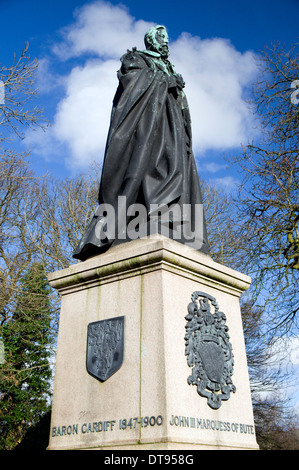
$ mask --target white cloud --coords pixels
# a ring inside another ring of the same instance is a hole
[[[240,181],[232,176],[222,176],[224,177],[215,178],[211,178],[210,181],[211,184],[215,185],[215,187],[221,188],[224,190],[230,191],[230,192],[237,189],[237,188],[240,183]]]
[[[81,167],[85,167],[90,161],[98,160],[103,153],[109,126],[112,99],[117,85],[116,72],[118,65],[118,61],[110,60],[103,62],[99,60],[88,61],[83,67],[75,67],[68,78],[67,87],[67,95],[59,104],[56,115],[53,129],[56,139],[67,143],[71,151],[71,163],[76,166]]]
[[[295,336],[291,337],[285,337],[287,338],[282,337],[277,340],[270,349],[270,354],[273,359],[279,364],[285,368],[291,367],[295,367],[299,366],[299,336]]]
[[[74,58],[81,63],[73,67],[69,74],[64,76],[65,97],[58,103],[52,129],[48,131],[47,144],[38,149],[49,155],[61,145],[68,149],[67,161],[71,167],[84,168],[93,160],[102,161],[110,119],[112,100],[117,87],[116,73],[120,65],[120,57],[129,49],[135,46],[140,49],[144,49],[143,36],[152,23],[134,19],[123,6],[114,6],[101,0],[76,10],[74,22],[62,31],[62,41],[53,48],[56,56],[65,61]],[[253,54],[249,52],[241,54],[226,40],[219,38],[205,40],[183,33],[178,39],[170,44],[170,59],[175,65],[177,72],[182,74],[186,83],[186,93],[191,111],[194,151],[201,154],[210,149],[222,151],[246,143],[253,133],[254,123],[243,97],[244,88],[251,80],[256,70]],[[37,135],[34,139],[37,150],[40,142],[46,142]]]
[[[135,20],[129,13],[127,8],[123,5],[114,6],[107,2],[101,1],[97,1],[92,4],[86,5],[75,11],[76,22],[64,29],[63,34],[64,39],[63,43],[57,44],[53,49],[56,54],[65,59],[70,57],[79,56],[84,53],[92,53],[104,58],[118,58],[122,56],[126,49],[135,46],[139,48],[143,48],[143,38],[145,33],[154,23],[146,22],[142,20]]]
[[[253,54],[249,52],[242,54],[236,50],[228,41],[220,38],[204,40],[185,33],[171,46],[172,58],[178,71],[182,70],[186,84],[186,92],[191,112],[193,132],[194,152],[202,152],[213,149],[226,149],[239,146],[242,142],[246,143],[253,131],[253,117],[250,113],[243,97],[244,87],[249,84],[256,72],[256,68]]]
[[[298,366],[299,364],[299,337],[297,336],[292,338],[291,337],[290,344],[291,342],[290,349],[290,361],[293,365]]]
[[[210,162],[201,162],[201,168],[210,173],[216,173],[220,171],[224,171],[226,169],[226,165],[212,161],[208,161]]]

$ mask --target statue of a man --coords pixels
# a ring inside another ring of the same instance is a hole
[[[119,85],[114,98],[102,172],[98,199],[99,205],[92,220],[74,254],[75,258],[82,260],[106,251],[111,246],[155,233],[161,233],[182,243],[186,243],[205,253],[209,251],[205,223],[202,208],[202,199],[198,175],[192,149],[191,123],[189,110],[184,90],[184,82],[182,76],[176,73],[173,65],[169,62],[168,35],[164,26],[155,26],[148,31],[145,36],[146,51],[130,50],[120,59],[122,64],[118,73]]]

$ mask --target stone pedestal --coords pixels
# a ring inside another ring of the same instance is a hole
[[[257,449],[254,426],[247,365],[239,301],[240,294],[250,286],[250,278],[212,261],[209,257],[170,239],[159,236],[139,239],[111,249],[106,253],[49,275],[50,284],[61,293],[61,308],[49,449],[103,449],[107,450],[190,449]],[[195,385],[189,384],[187,380],[192,371],[188,365],[185,350],[185,333],[187,309],[194,291],[200,291],[216,298],[221,311],[225,313],[234,359],[234,369],[232,380],[236,390],[217,410],[210,407],[206,397],[200,396]],[[124,354],[122,366],[104,382],[88,373],[86,366],[87,332],[89,323],[124,316]]]

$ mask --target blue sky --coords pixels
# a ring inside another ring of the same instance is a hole
[[[232,0],[207,2],[206,0],[187,0],[183,2],[176,0],[151,0],[151,2],[142,2],[138,0],[126,0],[121,2],[111,0],[111,4],[116,5],[121,3],[129,9],[131,15],[136,18],[167,25],[171,39],[176,39],[183,30],[203,38],[220,37],[230,39],[239,51],[244,51],[250,49],[259,50],[272,41],[277,40],[290,44],[298,37],[299,0],[293,0]],[[1,29],[0,35],[2,47],[1,52],[1,61],[12,53],[19,50],[25,40],[29,40],[32,48],[32,54],[42,54],[55,39],[60,28],[64,27],[72,22],[74,10],[90,2],[83,0],[17,0],[0,0]]]
[[[143,49],[143,36],[148,27],[154,23],[163,24],[167,27],[170,38],[170,58],[186,81],[186,91],[190,107],[193,124],[194,151],[200,173],[205,177],[229,186],[234,182],[236,177],[223,158],[228,159],[240,150],[240,145],[258,137],[255,118],[250,113],[245,101],[251,83],[256,77],[255,55],[273,41],[280,41],[288,47],[298,39],[299,0],[252,0],[248,2],[237,0],[207,2],[202,0],[140,2],[136,0],[115,1],[51,0],[0,0],[1,39],[0,64],[10,64],[14,53],[19,54],[25,41],[29,41],[31,57],[37,57],[40,64],[37,83],[40,102],[52,126],[46,134],[28,132],[22,146],[32,148],[32,160],[37,172],[48,168],[55,175],[67,176],[86,169],[92,160],[102,161],[109,120],[112,99],[117,85],[116,72],[119,66],[119,58],[127,49],[136,46]]]

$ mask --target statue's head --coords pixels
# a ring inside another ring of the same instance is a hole
[[[165,27],[161,25],[157,25],[149,29],[145,35],[144,41],[147,50],[149,50],[160,53],[163,58],[167,58],[169,55],[168,40],[168,36],[167,31]]]

